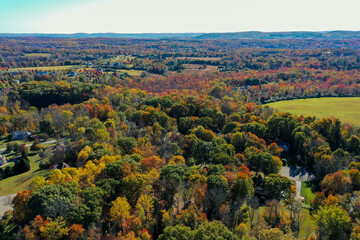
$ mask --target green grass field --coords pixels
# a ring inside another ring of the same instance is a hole
[[[14,143],[12,144],[16,143],[20,145],[25,144],[29,144],[32,142],[21,140],[14,140],[9,142],[6,138],[2,138],[0,141],[0,149],[2,149],[6,148],[7,144],[10,143]]]
[[[37,154],[33,156],[29,156],[31,169],[27,172],[14,176],[4,179],[0,181],[0,196],[8,195],[11,194],[16,193],[20,191],[26,190],[34,177],[39,176],[45,176],[49,175],[50,171],[51,170],[46,170],[40,169],[39,165],[41,160],[38,154]]]
[[[13,70],[17,71],[26,70],[40,70],[45,71],[56,70],[54,71],[59,70],[65,70],[70,69],[75,67],[79,67],[79,65],[67,65],[63,66],[53,66],[37,67],[31,67],[17,68],[10,69]]]
[[[131,76],[141,76],[141,74],[145,71],[135,70],[128,70],[122,69],[118,71],[123,72],[124,72],[130,75]]]
[[[283,101],[267,104],[266,105],[277,109],[281,112],[289,112],[297,115],[310,116],[316,116],[317,118],[328,117],[335,117],[339,119],[344,123],[349,123],[360,127],[360,97],[332,97],[330,98],[322,98],[300,99],[295,100]]]
[[[196,60],[211,61],[219,61],[222,59],[219,57],[176,57],[176,59],[183,60],[187,59],[188,60]]]
[[[25,54],[25,56],[30,57],[44,57],[51,56],[51,54],[47,53],[27,53],[29,54]]]
[[[101,64],[105,64],[110,63],[111,65],[117,62],[118,63],[131,60],[135,59],[136,57],[131,56],[127,55],[118,55],[118,56],[107,59],[103,59],[99,61],[100,66]]]

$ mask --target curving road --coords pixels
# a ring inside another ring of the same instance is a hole
[[[49,143],[50,144],[58,142],[58,140],[49,140],[51,141],[40,142],[40,144],[48,144]],[[0,152],[4,152],[6,149],[7,148],[2,148],[1,147]],[[32,143],[31,143],[25,145],[28,147],[32,145]],[[61,141],[63,140],[59,140],[59,142]]]

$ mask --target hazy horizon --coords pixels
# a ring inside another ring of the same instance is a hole
[[[67,32],[15,32],[0,32],[0,34],[69,34],[67,35],[76,34],[198,34],[219,33],[245,33],[249,32],[270,33],[275,33],[296,32],[314,32],[318,33],[335,32],[341,32],[339,31],[348,32],[360,32],[360,30],[321,30],[317,31],[305,30],[293,31],[289,30],[285,30],[283,31],[226,31],[220,32],[222,31],[206,32],[192,32],[188,31],[182,32]]]
[[[254,31],[273,32],[306,31],[318,32],[339,30],[350,31],[360,31],[360,25],[358,11],[360,4],[359,0],[345,0],[340,3],[334,0],[319,0],[315,1],[309,0],[298,1],[294,0],[225,0],[221,2],[200,0],[194,1],[189,0],[177,1],[155,0],[151,1],[147,0],[126,1],[120,0],[64,0],[60,1],[54,0],[6,0],[2,5],[0,12],[0,33],[31,33],[54,34],[91,33],[124,33],[128,34],[147,33],[213,33]]]

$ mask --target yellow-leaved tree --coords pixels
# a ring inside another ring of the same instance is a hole
[[[136,205],[137,214],[141,221],[144,228],[149,229],[154,222],[153,214],[154,206],[154,202],[152,197],[146,194],[142,194],[139,198]]]
[[[111,221],[112,221],[119,224],[120,229],[123,230],[126,224],[126,222],[130,217],[130,213],[131,207],[126,198],[124,197],[119,197],[114,201],[112,202],[113,206],[111,207],[110,212]]]

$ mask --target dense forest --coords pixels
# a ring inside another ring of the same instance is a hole
[[[7,179],[31,170],[28,156],[37,154],[41,157],[40,168],[50,170],[47,176],[34,176],[28,186],[16,194],[12,202],[13,210],[4,213],[0,222],[0,239],[53,240],[84,239],[182,239],[186,240],[225,239],[281,240],[290,239],[360,239],[360,127],[344,123],[340,119],[311,116],[299,116],[280,112],[262,104],[282,100],[331,96],[341,97],[360,96],[360,40],[214,40],[81,38],[73,39],[24,37],[20,38],[0,38],[0,137],[8,142],[6,151],[16,151],[21,154],[15,165],[0,168],[0,179]],[[303,198],[298,196],[295,182],[280,173],[283,166],[296,166],[312,173],[312,180],[306,183],[311,194]],[[13,134],[19,131],[31,132],[31,148],[12,142]],[[55,146],[45,147],[40,140],[49,138],[62,139]]]

